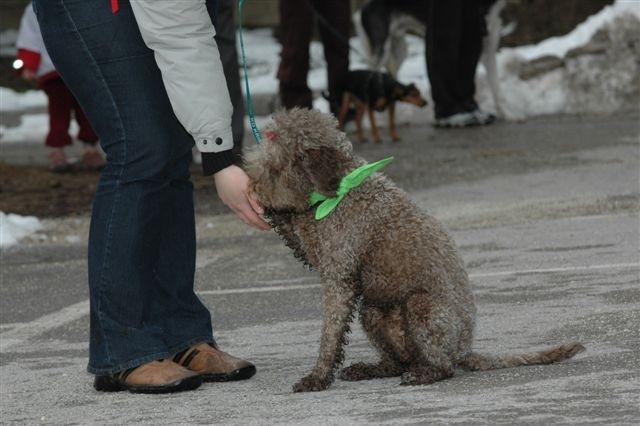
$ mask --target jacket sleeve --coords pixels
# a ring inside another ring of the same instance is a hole
[[[23,68],[36,72],[40,66],[41,58],[40,53],[28,49],[18,48],[17,51],[16,58],[23,61]]]
[[[138,0],[130,2],[133,12],[146,45],[154,51],[156,61],[161,72],[165,87],[174,111],[179,121],[193,137],[199,150],[209,159],[216,157],[224,163],[213,167],[218,170],[227,166],[233,144],[231,121],[233,109],[230,99],[216,42],[214,41],[215,30],[206,8],[205,0],[175,1]]]
[[[26,8],[22,16],[16,43],[17,53],[17,58],[23,60],[25,68],[35,71],[39,69],[41,62],[41,52],[45,51],[44,45],[36,16],[31,3],[29,3]]]

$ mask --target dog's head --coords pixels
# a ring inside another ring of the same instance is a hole
[[[352,155],[352,146],[344,133],[338,130],[337,120],[331,115],[312,110],[294,108],[290,110],[277,112],[264,132],[266,137],[263,143],[248,150],[245,156],[245,168],[250,180],[249,189],[256,194],[259,203],[268,210],[301,212],[308,209],[308,201],[310,193],[315,190],[329,197],[334,196],[338,188],[341,179],[352,167],[355,161]]]
[[[422,96],[418,88],[414,84],[404,85],[400,84],[394,88],[394,97],[400,101],[409,103],[417,106],[422,107],[426,106],[427,102]]]

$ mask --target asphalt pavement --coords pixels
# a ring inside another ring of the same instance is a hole
[[[393,155],[397,158],[384,171],[424,209],[444,222],[457,241],[475,289],[478,314],[475,349],[495,354],[528,351],[579,339],[588,350],[566,363],[474,373],[460,372],[454,378],[428,386],[400,387],[398,378],[356,382],[336,381],[328,391],[294,395],[290,387],[313,366],[317,354],[321,320],[319,276],[300,265],[273,232],[252,231],[221,209],[214,197],[197,200],[198,252],[196,286],[203,301],[211,308],[216,337],[224,350],[253,361],[259,371],[253,379],[238,383],[206,384],[194,392],[160,396],[98,393],[91,387],[91,377],[86,373],[88,330],[86,247],[88,217],[44,220],[45,229],[37,236],[1,254],[0,321],[0,422],[4,424],[204,424],[249,425],[399,424],[638,425],[640,421],[640,116],[637,111],[610,116],[550,117],[467,130],[437,130],[425,125],[400,128],[401,144],[355,144],[355,150],[370,161]],[[374,360],[377,356],[356,324],[346,351],[347,362]],[[9,158],[20,159],[17,146],[5,152]]]

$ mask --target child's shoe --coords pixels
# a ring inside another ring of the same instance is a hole
[[[95,171],[99,171],[103,169],[105,165],[105,161],[101,153],[97,149],[92,147],[89,147],[85,149],[82,159],[83,168],[86,170]]]
[[[68,160],[63,150],[61,149],[53,149],[48,153],[49,165],[49,170],[55,173],[65,173],[71,171],[72,165]]]

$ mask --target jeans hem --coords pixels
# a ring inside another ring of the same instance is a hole
[[[146,363],[156,360],[167,358],[198,343],[205,342],[210,342],[215,344],[215,339],[210,335],[205,337],[201,336],[189,339],[189,340],[181,344],[170,347],[168,351],[159,352],[149,355],[108,368],[95,368],[90,365],[87,366],[87,372],[94,375],[112,375],[128,369],[134,368]]]
[[[211,343],[215,344],[215,339],[211,336],[204,337],[200,336],[199,337],[193,338],[181,344],[175,345],[169,348],[169,352],[173,355],[178,353],[198,343],[206,342],[207,343]]]
[[[149,355],[130,361],[119,364],[113,367],[107,368],[95,368],[90,365],[87,366],[87,372],[91,374],[98,375],[112,375],[123,371],[129,369],[134,368],[146,363],[157,360],[161,359],[165,359],[171,355],[168,351],[162,351]]]

